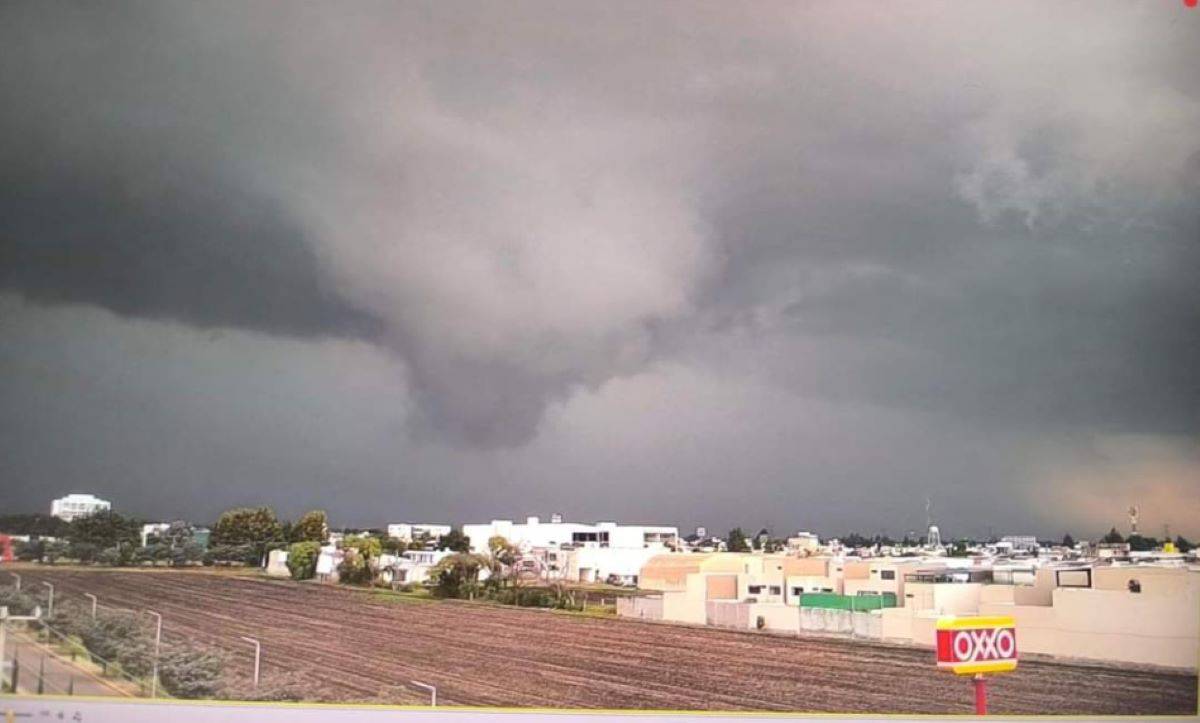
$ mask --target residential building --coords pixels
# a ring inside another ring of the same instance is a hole
[[[380,562],[381,577],[387,582],[394,584],[411,584],[427,582],[430,578],[430,572],[443,558],[454,553],[444,550],[408,550],[397,556],[382,556]]]
[[[796,554],[814,554],[818,552],[820,547],[820,542],[817,535],[809,532],[797,532],[786,540],[786,548],[788,552]]]
[[[396,523],[387,525],[387,537],[409,542],[422,538],[429,538],[435,540],[450,533],[452,529],[451,525],[420,523]]]
[[[469,539],[472,552],[487,553],[489,540],[499,535],[522,552],[522,572],[527,576],[583,582],[611,582],[619,584],[636,584],[641,570],[650,558],[679,547],[678,528],[671,526],[620,525],[614,522],[600,522],[593,524],[564,522],[559,514],[549,522],[541,522],[538,517],[529,517],[524,524],[516,524],[509,520],[495,520],[487,524],[468,524],[463,527],[464,535]]]
[[[148,523],[142,525],[141,534],[141,544],[143,547],[147,545],[151,536],[158,536],[170,529],[170,523]]]
[[[111,510],[111,502],[99,498],[91,494],[72,493],[52,501],[50,514],[67,522],[99,512]]]

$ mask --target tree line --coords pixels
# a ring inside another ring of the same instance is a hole
[[[298,560],[314,567],[318,548],[328,540],[330,531],[326,512],[319,510],[310,511],[293,521],[279,519],[270,507],[232,508],[222,513],[207,533],[188,522],[176,521],[149,535],[143,545],[141,534],[144,521],[112,511],[103,511],[67,522],[47,515],[11,515],[0,518],[0,531],[14,535],[30,535],[30,541],[14,543],[14,555],[21,560],[52,564],[61,561],[110,566],[162,565],[178,566],[199,565],[260,565],[271,550],[296,548]],[[374,542],[353,543],[364,546],[365,557],[377,557],[380,552],[398,553],[414,545],[424,546],[428,541],[423,539],[411,543],[390,538],[378,530],[364,537]],[[441,539],[441,544],[465,551],[468,543],[459,531]]]

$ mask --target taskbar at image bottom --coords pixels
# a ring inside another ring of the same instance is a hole
[[[793,720],[818,721],[909,721],[924,723],[939,720],[937,716],[839,715],[770,712],[726,713],[655,711],[593,711],[558,709],[534,709],[376,706],[364,705],[242,703],[218,701],[132,701],[84,700],[76,697],[22,696],[0,696],[0,721],[7,723],[41,723],[47,721],[70,721],[74,723],[157,723],[169,719],[173,723],[199,723],[213,721],[244,723],[370,723],[377,721],[427,721],[435,723],[466,723],[470,721],[532,721],[540,723],[596,723],[600,721],[620,721],[624,723],[651,723],[664,721],[698,720],[706,723]],[[947,716],[944,720],[960,720],[965,716]],[[1069,716],[1055,719],[1072,720]]]

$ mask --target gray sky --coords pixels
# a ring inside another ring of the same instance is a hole
[[[1200,14],[1177,3],[352,3],[4,3],[0,16],[0,510],[35,511],[66,491],[94,491],[134,515],[210,519],[228,505],[268,503],[286,516],[323,506],[338,525],[413,520],[464,522],[535,514],[709,526],[900,534],[923,527],[927,495],[945,534],[1099,534],[1140,502],[1144,529],[1200,534]]]

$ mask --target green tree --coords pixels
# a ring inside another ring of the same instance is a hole
[[[1159,544],[1158,539],[1151,537],[1147,537],[1137,534],[1133,534],[1125,541],[1129,543],[1131,551],[1152,551],[1158,548]]]
[[[446,598],[473,598],[478,588],[479,573],[487,564],[487,560],[478,555],[467,553],[456,553],[445,557],[431,570],[430,575],[435,584],[433,590],[434,596]]]
[[[68,557],[77,561],[82,564],[89,564],[95,561],[100,552],[100,548],[96,544],[88,542],[70,543],[67,552]]]
[[[314,577],[321,546],[319,542],[313,541],[294,542],[288,549],[287,565],[293,579],[298,580],[306,580]]]
[[[967,557],[969,554],[966,542],[961,540],[954,543],[947,552],[947,556],[952,557]]]
[[[451,531],[440,538],[438,544],[439,549],[444,549],[466,554],[470,549],[470,539],[460,531],[451,529]]]
[[[0,516],[0,533],[36,537],[54,537],[59,538],[66,537],[71,525],[63,519],[43,514],[12,514]]]
[[[40,561],[42,557],[44,542],[39,539],[32,539],[28,542],[18,540],[13,543],[13,553],[16,559],[23,562]]]
[[[490,555],[488,562],[489,571],[488,584],[493,587],[502,587],[507,583],[515,583],[516,579],[515,570],[515,565],[520,556],[519,549],[502,536],[496,535],[488,539],[488,547]]]
[[[289,541],[296,542],[312,541],[323,544],[328,538],[328,524],[326,512],[319,510],[315,510],[305,513],[291,526]]]
[[[1185,553],[1195,549],[1195,545],[1190,541],[1179,534],[1175,540],[1175,545],[1178,550]]]
[[[126,566],[132,563],[134,547],[128,545],[120,547],[111,547],[100,551],[97,556],[96,560],[99,564],[113,567],[120,566]]]
[[[398,538],[388,536],[381,539],[381,547],[383,552],[389,554],[398,555],[410,549],[409,544],[405,541]]]
[[[727,539],[727,550],[730,552],[749,552],[751,548],[741,527],[735,527],[729,533]]]
[[[70,523],[66,538],[72,544],[88,543],[94,545],[99,549],[122,545],[137,546],[140,542],[141,523],[137,520],[125,517],[113,511],[103,511],[75,519]]]
[[[1117,544],[1125,542],[1125,540],[1114,526],[1101,540],[1101,542],[1111,544]]]
[[[1076,544],[1075,540],[1069,533],[1064,535],[1061,544],[1063,547],[1070,548],[1074,548]]]
[[[350,536],[343,540],[342,547],[344,554],[343,559],[338,569],[340,582],[348,584],[369,584],[373,582],[377,571],[377,560],[382,550],[382,545],[380,539],[374,536]]]
[[[267,506],[257,508],[235,508],[222,513],[212,531],[210,542],[210,547],[250,546],[254,552],[255,564],[262,558],[269,543],[282,540],[282,528],[273,511]]]
[[[200,563],[203,559],[205,551],[204,547],[198,543],[194,542],[189,542],[179,546],[174,546],[170,548],[170,563],[172,566],[179,567]]]
[[[42,547],[41,561],[47,564],[53,565],[58,560],[66,557],[69,549],[68,543],[60,540],[45,541]]]

